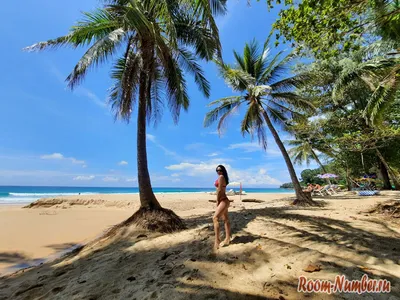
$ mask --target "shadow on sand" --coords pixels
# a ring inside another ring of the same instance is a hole
[[[307,211],[321,208],[274,207],[276,208],[247,209],[230,213],[233,234],[232,247],[228,247],[215,257],[210,251],[213,239],[211,219],[209,215],[201,215],[185,219],[188,229],[183,232],[160,237],[150,234],[145,238],[132,237],[121,239],[95,247],[96,251],[77,250],[61,259],[19,272],[11,276],[0,278],[0,299],[182,299],[353,299],[364,299],[365,295],[323,294],[296,294],[297,282],[295,276],[285,280],[271,275],[257,281],[253,275],[260,267],[274,264],[274,254],[282,252],[295,255],[307,253],[319,253],[322,257],[326,254],[309,245],[326,245],[339,248],[338,255],[325,262],[324,271],[333,275],[342,274],[351,279],[361,279],[360,274],[368,274],[369,278],[389,280],[392,284],[391,296],[400,297],[400,279],[387,273],[381,274],[362,267],[358,262],[340,255],[340,250],[347,251],[351,250],[361,258],[368,257],[383,263],[389,260],[396,264],[400,264],[398,253],[400,246],[399,234],[393,232],[388,236],[375,233],[365,228],[355,227],[349,222],[333,218],[307,215]],[[249,232],[248,227],[252,221],[265,223],[265,231],[275,228],[282,234],[269,237],[263,234],[253,234]],[[241,287],[235,286],[230,283],[236,275],[243,279]],[[389,299],[389,295],[375,294],[372,299]],[[153,246],[141,247],[142,240],[153,241]],[[296,237],[298,243],[289,242],[284,239],[289,235]],[[173,242],[174,235],[185,236],[178,242]],[[284,220],[289,220],[298,226],[283,224]],[[8,258],[17,260],[21,258],[17,254]],[[63,249],[62,245],[52,245],[56,249]],[[254,248],[258,243],[264,245],[259,249]]]

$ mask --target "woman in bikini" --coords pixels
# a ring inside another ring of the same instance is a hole
[[[217,189],[217,207],[213,219],[215,234],[215,242],[214,249],[218,249],[220,245],[220,233],[219,218],[223,219],[225,227],[225,231],[226,237],[221,246],[225,246],[229,245],[231,232],[230,223],[228,215],[228,209],[230,202],[226,195],[226,187],[229,183],[229,180],[227,172],[224,166],[220,165],[216,168],[217,175],[218,173],[218,178],[215,182],[215,186]]]

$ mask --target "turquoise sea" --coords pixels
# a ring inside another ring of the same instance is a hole
[[[41,198],[67,195],[90,194],[133,194],[138,193],[138,188],[114,187],[66,187],[44,186],[0,186],[0,204],[24,204],[29,203]],[[170,188],[172,187],[165,188],[157,187],[153,189],[155,193],[199,193],[216,191],[214,188]],[[291,190],[275,188],[247,188],[243,187],[243,190],[247,193],[291,193]],[[232,187],[233,190],[238,191],[239,187]],[[228,190],[231,189],[228,185]]]

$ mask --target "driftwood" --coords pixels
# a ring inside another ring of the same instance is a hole
[[[216,203],[216,200],[207,200],[210,202]],[[230,202],[234,202],[234,200],[229,200]]]
[[[266,201],[255,199],[243,199],[242,202],[246,202],[261,203]]]

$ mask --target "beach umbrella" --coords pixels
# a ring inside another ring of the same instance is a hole
[[[318,177],[324,179],[332,178],[336,178],[340,176],[334,174],[328,173],[325,174],[321,174],[316,177]]]

